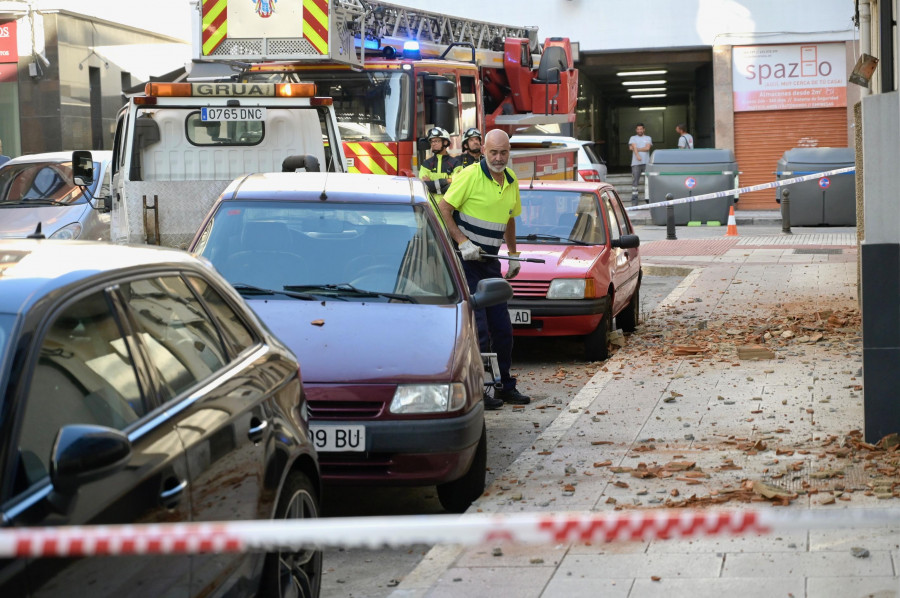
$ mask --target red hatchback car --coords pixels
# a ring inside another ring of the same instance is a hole
[[[613,317],[624,332],[633,332],[638,323],[641,270],[638,238],[613,186],[606,183],[540,180],[520,182],[522,213],[516,224],[517,248],[523,257],[544,259],[545,264],[524,262],[520,272],[511,282],[515,296],[508,303],[516,336],[584,336],[586,356],[590,360],[605,360],[609,354],[608,335],[613,329]]]

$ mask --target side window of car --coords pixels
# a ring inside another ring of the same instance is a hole
[[[240,353],[256,344],[254,336],[244,323],[238,314],[226,301],[217,290],[212,287],[207,281],[195,276],[188,276],[188,280],[206,304],[209,309],[217,319],[220,325],[225,342],[230,346],[235,355]]]
[[[134,320],[138,336],[146,347],[151,361],[163,386],[164,399],[170,399],[212,375],[227,363],[227,357],[216,327],[199,301],[180,276],[166,276],[122,283],[120,288]]]
[[[94,424],[122,430],[145,414],[146,408],[139,387],[133,360],[105,292],[96,292],[69,305],[54,319],[42,341],[29,386],[19,444],[22,479],[16,481],[23,488],[44,477],[48,472],[53,441],[61,427],[72,424]]]
[[[620,237],[621,231],[617,216],[609,196],[605,191],[601,196],[604,208],[603,208],[606,212],[609,225],[610,239],[612,240],[616,240]]]
[[[625,217],[626,213],[619,197],[615,193],[610,193],[610,201],[617,215],[622,234],[634,234],[629,220]]]

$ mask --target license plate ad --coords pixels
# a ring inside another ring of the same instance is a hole
[[[511,323],[514,325],[526,325],[531,324],[531,314],[530,310],[520,309],[510,309],[509,312]]]
[[[335,426],[322,426],[310,425],[310,432],[317,451],[328,452],[365,452],[365,426],[357,425]]]
[[[266,108],[260,107],[226,107],[220,108],[206,107],[201,109],[201,121],[210,122],[237,121],[261,121],[266,119]]]

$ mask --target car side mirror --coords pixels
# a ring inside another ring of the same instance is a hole
[[[51,503],[63,513],[69,510],[80,487],[89,482],[101,479],[124,468],[131,456],[132,448],[130,441],[124,433],[111,428],[93,425],[69,425],[60,429],[54,441],[50,464],[50,476],[53,488],[50,498]]]
[[[77,150],[72,152],[72,163],[73,181],[76,186],[85,187],[92,185],[94,180],[94,163],[90,151],[82,150]]]
[[[640,244],[640,240],[638,235],[631,234],[621,235],[618,239],[613,239],[610,246],[626,249],[637,248]]]
[[[513,290],[509,282],[502,278],[489,278],[479,281],[476,287],[476,291],[472,296],[471,301],[474,309],[479,309],[488,307],[509,301],[513,296]]]

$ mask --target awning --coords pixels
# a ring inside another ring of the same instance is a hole
[[[191,62],[191,45],[184,43],[161,43],[157,44],[138,44],[107,46],[95,46],[91,48],[98,58],[114,64],[122,70],[129,73],[134,77],[142,81],[147,81],[152,77],[159,76],[180,68]]]

